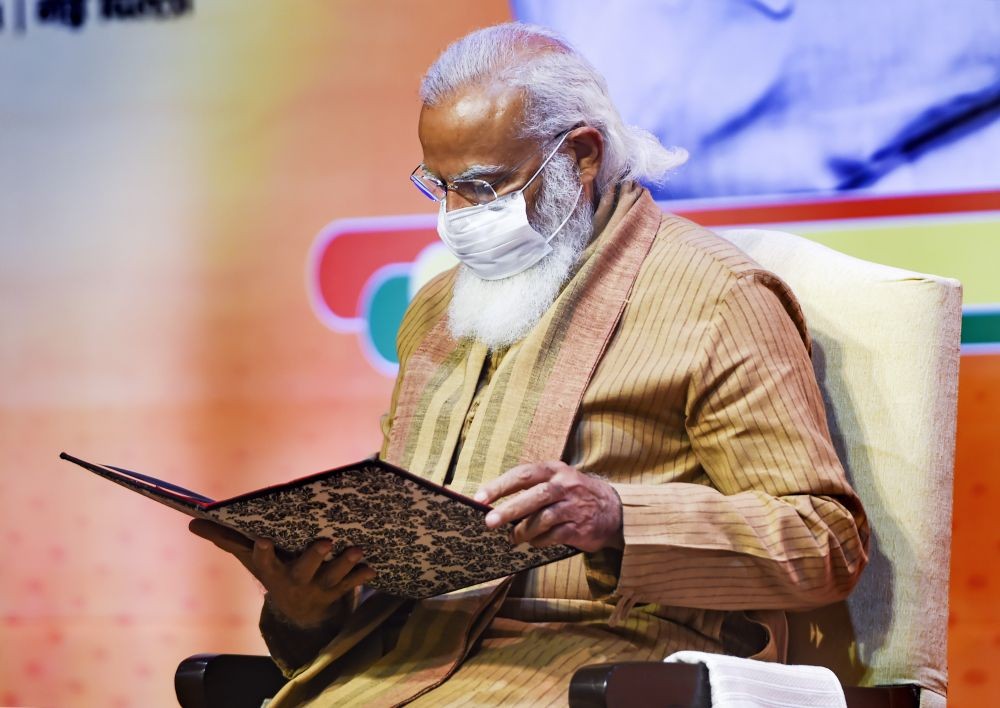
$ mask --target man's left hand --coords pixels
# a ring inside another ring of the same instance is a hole
[[[512,532],[512,543],[528,542],[537,547],[567,544],[589,553],[606,548],[624,548],[621,501],[612,486],[598,477],[585,474],[560,461],[521,465],[482,485],[475,495],[475,500],[487,504],[519,491],[523,493],[502,503],[486,515],[486,525],[492,529],[518,520]]]

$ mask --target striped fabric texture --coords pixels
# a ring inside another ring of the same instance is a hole
[[[401,367],[384,428],[383,458],[468,494],[520,462],[561,459],[610,481],[623,501],[625,550],[581,555],[478,588],[416,604],[389,655],[351,663],[363,641],[344,631],[304,668],[271,705],[369,705],[560,705],[566,702],[569,677],[579,666],[600,661],[658,659],[685,648],[781,661],[784,654],[784,610],[818,606],[846,596],[866,562],[867,522],[830,442],[801,311],[787,287],[729,243],[686,220],[663,214],[643,188],[624,184],[603,199],[595,217],[596,238],[555,303],[529,335],[503,353],[449,337],[446,318],[454,272],[441,275],[416,295],[397,335]],[[353,668],[331,681],[331,670],[343,662]],[[280,664],[280,640],[273,636],[268,643]]]

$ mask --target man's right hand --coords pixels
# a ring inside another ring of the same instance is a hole
[[[276,556],[272,542],[267,540],[252,541],[235,531],[207,520],[193,519],[188,526],[193,533],[210,541],[223,550],[232,554],[249,570],[266,589],[270,607],[286,621],[302,629],[317,627],[335,615],[338,602],[355,588],[375,577],[375,571],[360,562],[363,556],[360,548],[348,547],[338,556],[329,561],[324,561],[332,546],[332,542],[324,539],[315,541],[295,559],[285,562]]]

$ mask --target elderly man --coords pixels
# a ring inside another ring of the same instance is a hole
[[[429,283],[413,300],[398,334],[400,371],[384,426],[383,458],[495,506],[484,522],[491,527],[513,522],[516,541],[573,545],[585,553],[508,578],[414,604],[360,589],[373,575],[358,547],[324,562],[331,542],[318,541],[293,562],[279,561],[266,540],[250,548],[217,527],[196,520],[191,528],[235,554],[269,591],[260,623],[274,657],[291,680],[272,705],[541,704],[564,702],[571,674],[594,661],[659,659],[679,648],[782,660],[785,610],[819,606],[845,597],[866,562],[867,523],[831,445],[800,309],[784,284],[725,241],[685,220],[661,212],[637,180],[661,181],[686,155],[663,148],[650,134],[623,124],[598,73],[563,41],[539,28],[510,23],[475,32],[447,48],[422,80],[419,134],[424,159],[410,179],[439,205],[438,233],[462,264]]]

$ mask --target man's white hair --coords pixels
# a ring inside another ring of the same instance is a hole
[[[540,142],[579,125],[591,126],[603,134],[604,155],[597,181],[598,192],[629,179],[658,184],[665,180],[669,172],[686,161],[688,152],[681,148],[666,149],[651,132],[625,124],[610,97],[605,80],[588,61],[557,34],[539,26],[513,22],[478,30],[452,43],[429,68],[422,81],[420,95],[424,105],[433,106],[469,87],[491,83],[524,90],[525,99],[523,136]]]

